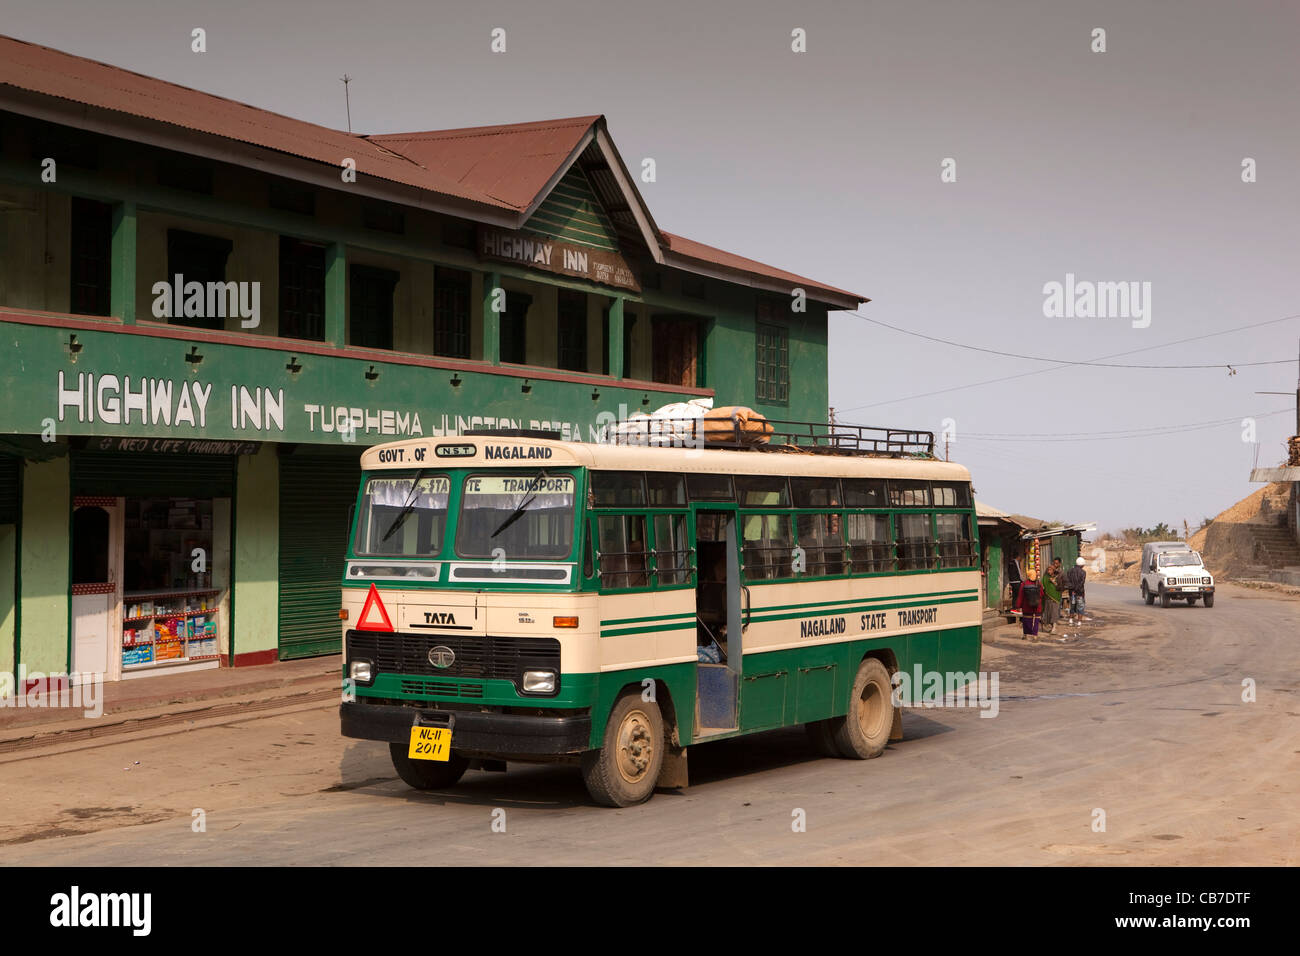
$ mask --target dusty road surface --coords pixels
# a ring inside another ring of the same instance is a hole
[[[1002,626],[986,633],[984,668],[999,673],[998,716],[981,719],[979,709],[908,710],[903,721],[907,737],[875,761],[851,762],[814,757],[798,729],[691,749],[691,788],[659,793],[644,807],[612,811],[589,803],[576,768],[512,765],[508,773],[470,772],[454,790],[417,794],[396,779],[383,745],[340,738],[334,706],[318,706],[48,754],[0,758],[0,858],[7,864],[123,865],[142,864],[782,864],[1297,864],[1300,853],[1300,602],[1269,593],[1224,587],[1214,609],[1143,606],[1133,588],[1095,585],[1088,590],[1094,621],[1036,645],[1019,640],[1018,630]],[[1254,680],[1256,701],[1243,702],[1243,680]],[[194,832],[195,810],[203,810],[204,832]],[[799,810],[807,830],[795,832]]]

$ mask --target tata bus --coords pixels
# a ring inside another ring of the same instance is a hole
[[[980,666],[981,615],[977,533],[969,472],[961,465],[935,460],[932,434],[835,425],[775,430],[756,444],[750,435],[666,443],[615,437],[610,443],[565,442],[524,432],[399,441],[366,449],[342,588],[345,700],[340,709],[343,735],[387,743],[400,779],[417,789],[450,788],[471,767],[503,770],[508,762],[576,763],[593,800],[612,807],[642,803],[658,788],[688,784],[687,751],[707,742],[802,724],[821,753],[852,759],[874,758],[903,733],[896,673],[974,673]]]

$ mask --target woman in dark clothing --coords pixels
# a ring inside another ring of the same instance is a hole
[[[1030,570],[1027,575],[1027,579],[1021,585],[1015,606],[1022,613],[1022,639],[1038,639],[1039,626],[1043,609],[1044,593],[1036,571]]]

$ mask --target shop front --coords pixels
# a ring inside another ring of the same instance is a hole
[[[94,438],[71,450],[71,670],[79,675],[101,675],[110,680],[129,679],[158,673],[217,667],[230,646],[230,599],[231,507],[235,489],[235,453],[255,454],[258,443],[229,443],[231,454],[188,454],[183,443],[163,444],[172,451],[134,450],[160,444],[112,438]]]

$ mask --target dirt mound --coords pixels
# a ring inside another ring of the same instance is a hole
[[[1258,563],[1255,553],[1255,539],[1251,530],[1261,525],[1274,525],[1287,510],[1291,488],[1288,483],[1271,483],[1261,488],[1232,506],[1213,519],[1212,523],[1191,536],[1188,545],[1201,553],[1207,567],[1216,577],[1225,579],[1241,576]]]

